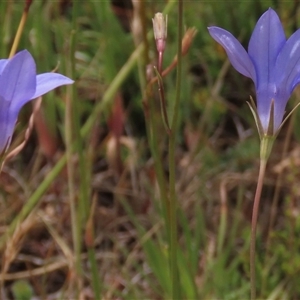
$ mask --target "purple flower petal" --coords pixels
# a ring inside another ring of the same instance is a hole
[[[4,68],[8,62],[10,60],[6,59],[1,59],[0,62],[0,77],[1,75],[1,74]]]
[[[46,73],[38,75],[37,76],[37,84],[35,94],[28,100],[34,99],[56,88],[57,87],[64,85],[68,85],[74,83],[74,81],[60,74],[54,73]]]
[[[1,74],[0,79],[0,96],[6,100],[15,103],[22,103],[26,99],[30,99],[35,92],[36,86],[36,68],[35,63],[31,55],[28,51],[24,50],[15,55],[13,58],[8,61]]]
[[[262,127],[262,132],[260,132],[260,136],[271,134],[276,135],[281,125],[284,115],[287,102],[290,97],[293,90],[300,82],[300,30],[296,31],[286,42],[284,31],[278,16],[274,10],[270,9],[264,13],[258,21],[256,25],[250,40],[248,49],[248,59],[243,50],[229,33],[221,29],[214,29],[216,32],[210,35],[225,48],[231,62],[236,69],[245,76],[252,77],[251,69],[247,60],[251,60],[256,76],[255,86],[256,90],[257,113]],[[272,134],[269,131],[270,114],[273,112],[275,114],[270,118],[274,121]],[[274,102],[274,110],[270,108],[273,100]],[[245,59],[246,63],[241,62]]]
[[[244,75],[252,79],[256,84],[256,75],[254,67],[252,62],[249,57],[248,53],[246,51],[237,39],[229,32],[221,28],[212,26],[208,28],[210,35],[219,43],[223,46],[233,67],[239,72]]]
[[[278,83],[281,84],[291,93],[296,86],[300,81],[299,74],[300,76],[300,28],[289,38],[280,52],[277,59],[275,69],[274,75]]]
[[[36,76],[36,66],[32,56],[28,51],[25,50],[18,53],[11,59],[6,59],[0,60],[0,128],[1,132],[0,139],[0,154],[9,146],[13,133],[14,127],[16,123],[19,112],[23,105],[32,99],[36,98],[59,86],[73,83],[74,81],[62,75],[53,73],[47,73]]]
[[[262,85],[268,84],[271,80],[276,59],[279,52],[283,46],[286,40],[282,25],[280,21],[278,16],[274,10],[270,9],[262,15],[258,21],[252,34],[249,44],[248,51],[249,55],[253,62],[257,73],[257,83],[256,88],[260,89]]]
[[[280,89],[274,84],[268,84],[268,88],[262,89],[256,93],[257,99],[256,98],[257,104],[257,109],[260,120],[263,128],[265,132],[267,132],[270,118],[270,114],[271,104],[272,100],[274,100],[274,133],[278,130],[282,122],[285,111],[286,104],[290,96],[285,89]]]
[[[13,134],[14,127],[17,119],[17,115],[15,113],[11,113],[10,110],[10,106],[11,102],[4,99],[0,96],[0,126],[1,130],[0,141],[0,155],[4,149],[10,144],[10,140]]]
[[[285,112],[286,112],[286,104],[290,97],[290,93],[289,93],[285,90],[280,91],[280,92],[275,100],[274,113],[274,131],[276,132],[279,128],[283,120]]]

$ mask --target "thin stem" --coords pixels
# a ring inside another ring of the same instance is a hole
[[[81,103],[77,97],[78,93],[75,83],[72,87],[73,95],[72,100],[73,100],[72,104],[73,126],[74,138],[76,142],[75,145],[75,151],[78,155],[79,159],[80,190],[80,192],[78,207],[78,216],[79,220],[80,232],[82,231],[83,225],[86,221],[88,217],[89,211],[89,203],[88,201],[90,197],[90,184],[88,181],[90,177],[90,168],[87,168],[86,160],[83,149],[84,140],[80,132],[80,123],[81,117],[80,113]],[[77,40],[77,36],[78,28],[77,24],[78,20],[80,5],[80,1],[75,1],[73,5],[72,27],[74,33],[70,42],[71,62],[71,69],[72,77],[70,78],[75,78],[76,74],[75,66],[76,66],[75,56]]]
[[[68,184],[70,207],[71,214],[72,234],[75,257],[76,284],[75,288],[78,297],[82,282],[81,278],[82,274],[81,259],[80,261],[82,239],[83,217],[84,209],[79,206],[82,202],[82,197],[79,197],[79,204],[77,202],[76,196],[75,169],[73,156],[74,148],[78,154],[79,152],[79,159],[81,158],[81,154],[79,142],[79,134],[76,132],[78,120],[79,119],[76,100],[76,85],[67,86],[66,113],[65,121],[66,131],[66,150],[67,160],[68,180]],[[77,2],[73,4],[72,17],[72,30],[70,38],[70,58],[69,73],[71,78],[75,78],[75,49],[77,33],[76,21],[78,16],[79,10]],[[80,186],[80,193],[82,190],[82,183]],[[72,145],[75,144],[75,147]]]
[[[158,60],[158,71],[161,75],[162,69],[163,55],[163,53],[164,52],[160,51],[159,51],[158,55],[159,53]]]
[[[155,69],[156,73],[158,80],[158,90],[159,94],[161,111],[162,117],[163,122],[166,130],[169,135],[170,133],[170,128],[168,118],[166,103],[163,82],[161,75],[156,69],[154,66],[154,71]]]
[[[255,264],[256,242],[256,232],[258,215],[259,205],[261,197],[261,195],[265,173],[266,168],[267,160],[261,159],[260,162],[260,166],[257,186],[255,195],[254,202],[252,217],[251,233],[250,248],[250,275],[251,295],[251,299],[254,300],[256,299],[256,279]]]
[[[21,19],[18,27],[17,31],[9,56],[9,58],[11,58],[15,55],[23,30],[25,26],[26,21],[28,16],[29,9],[31,5],[32,1],[28,1],[28,0],[25,3],[25,5]]]
[[[78,276],[82,274],[82,270],[80,262],[80,255],[82,240],[82,229],[88,217],[90,192],[89,186],[90,174],[90,168],[91,164],[87,164],[84,156],[83,147],[83,138],[80,132],[80,103],[77,98],[76,86],[74,85],[69,88],[72,89],[72,103],[70,112],[72,116],[72,131],[74,134],[74,139],[76,142],[71,147],[71,143],[67,143],[70,149],[70,155],[75,150],[78,155],[79,159],[80,189],[79,199],[78,203],[72,203],[72,226],[74,239],[76,260],[76,267]],[[75,62],[76,40],[78,28],[77,27],[77,23],[79,12],[79,3],[78,1],[74,3],[73,7],[72,26],[73,30],[70,42],[71,72],[71,77],[75,79]],[[97,268],[96,256],[94,246],[94,244],[90,244],[88,248],[88,258],[91,266],[92,274],[92,285],[96,299],[100,298],[100,280]],[[69,177],[74,176],[69,173]],[[91,232],[94,228],[90,228]],[[91,222],[91,227],[94,225]],[[90,212],[92,215],[93,211]],[[91,210],[93,210],[92,206]]]
[[[170,208],[170,204],[168,196],[168,190],[167,185],[168,183],[165,174],[162,159],[160,152],[159,145],[158,133],[159,133],[156,119],[155,104],[150,99],[148,108],[146,105],[144,112],[145,112],[147,135],[148,139],[152,157],[153,157],[156,177],[157,182],[159,190],[159,196],[161,203],[162,214],[163,214],[165,225],[165,231],[167,238],[169,244],[170,242],[170,218],[169,214]],[[151,97],[150,92],[151,91],[148,87],[147,91],[147,95],[148,99],[152,98]],[[147,110],[150,108],[150,111]]]
[[[73,116],[72,112],[73,102],[73,97],[74,95],[72,86],[68,86],[67,89],[66,105],[65,116],[65,128],[66,150],[67,161],[68,181],[68,188],[70,208],[72,229],[72,233],[73,245],[75,256],[75,271],[76,279],[79,279],[82,272],[81,268],[80,253],[81,236],[80,233],[80,223],[78,217],[76,205],[75,178],[75,169],[73,155],[73,149],[72,145],[73,141]],[[75,287],[77,296],[79,295],[79,291],[77,281]],[[75,32],[72,32],[71,39],[72,39]]]
[[[171,271],[172,291],[172,299],[180,299],[180,283],[177,260],[177,245],[178,241],[177,232],[177,210],[176,181],[175,175],[176,173],[175,150],[176,146],[176,131],[178,123],[178,118],[180,98],[181,88],[182,55],[181,47],[182,45],[183,2],[184,1],[179,0],[178,5],[178,43],[177,48],[178,60],[177,67],[176,90],[176,96],[175,100],[174,111],[169,139],[169,187],[170,193],[169,197],[170,205],[170,260]]]

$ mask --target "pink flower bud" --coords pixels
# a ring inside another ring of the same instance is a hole
[[[152,18],[153,24],[154,36],[155,36],[157,51],[160,52],[164,52],[165,48],[166,41],[167,35],[167,15],[165,19],[162,13],[156,13],[153,19]]]

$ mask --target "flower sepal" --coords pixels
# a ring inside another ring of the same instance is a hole
[[[261,140],[264,135],[264,132],[262,124],[260,120],[259,114],[258,113],[257,108],[254,101],[252,97],[250,95],[250,102],[247,101],[247,103],[251,111],[255,121],[258,131]]]
[[[279,128],[275,133],[274,130],[274,101],[272,98],[270,110],[269,121],[268,125],[267,132],[264,132],[260,133],[260,141],[261,139],[260,148],[260,159],[263,161],[267,162],[267,161],[269,157],[275,140],[278,134],[279,130]]]
[[[280,130],[292,114],[299,106],[300,104],[300,102],[296,104],[296,105],[283,120],[278,130],[279,133]]]
[[[274,126],[274,100],[272,99],[270,107],[270,113],[268,119],[268,125],[267,130],[264,130],[257,108],[254,101],[252,97],[250,95],[250,102],[247,102],[254,117],[258,132],[261,140],[266,136],[273,136],[276,138],[282,126],[286,120],[286,119],[282,122],[281,126],[275,131]],[[287,119],[289,116],[288,114]]]
[[[270,155],[274,142],[276,138],[276,136],[272,135],[274,136],[269,135],[265,135],[261,138],[260,149],[260,158],[261,160],[266,162],[268,159]]]

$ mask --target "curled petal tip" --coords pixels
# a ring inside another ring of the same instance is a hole
[[[35,93],[31,99],[33,99],[43,95],[48,92],[60,86],[73,84],[74,82],[73,80],[67,77],[57,73],[46,73],[38,75],[37,76],[37,84]]]

